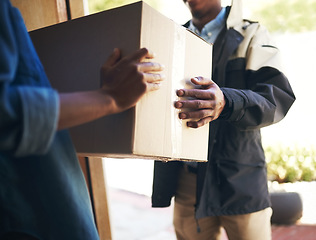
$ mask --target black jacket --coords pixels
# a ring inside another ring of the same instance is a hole
[[[295,96],[287,79],[282,72],[279,59],[279,51],[272,43],[267,31],[258,23],[241,19],[241,7],[238,0],[231,7],[227,7],[227,13],[226,27],[219,35],[214,45],[213,54],[213,80],[221,87],[226,99],[226,106],[220,117],[216,120],[210,123],[209,154],[207,163],[198,163],[196,217],[243,214],[258,211],[270,206],[270,202],[267,185],[266,164],[262,146],[260,128],[270,125],[279,121],[284,117],[295,100]],[[170,205],[170,200],[174,196],[177,186],[178,170],[183,162],[170,162],[166,163],[157,161],[155,163],[152,202],[152,207],[165,207]]]

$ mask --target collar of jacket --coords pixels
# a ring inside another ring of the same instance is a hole
[[[242,31],[246,26],[244,25],[243,18],[242,4],[242,0],[232,0],[231,2],[231,6],[228,6],[228,11],[226,11],[227,17],[226,24],[226,28],[228,29],[232,28],[241,33]],[[187,28],[189,27],[190,21],[187,21],[183,26]]]
[[[225,72],[227,61],[229,57],[238,47],[244,38],[243,35],[244,30],[247,28],[247,23],[249,26],[249,22],[244,22],[242,16],[242,0],[232,0],[232,6],[227,6],[226,15],[226,28],[224,28],[217,38],[214,44],[215,47],[213,51],[213,74],[212,79],[216,80],[217,84],[221,87],[225,86]],[[189,27],[190,21],[187,21],[183,26],[187,28]]]
[[[242,0],[232,0],[231,5],[230,11],[228,16],[226,24],[227,24],[227,29],[233,28],[238,31],[240,32],[239,26],[240,28],[240,25],[242,29],[243,20],[242,17]]]
[[[223,29],[217,38],[214,44],[213,53],[213,64],[212,77],[220,87],[225,86],[225,75],[227,62],[229,58],[238,47],[244,38],[243,35],[243,30],[242,26],[244,25],[241,14],[237,12],[238,8],[238,3],[236,7],[236,2],[240,3],[241,0],[233,1],[234,6],[227,6],[226,13],[226,28]],[[228,25],[234,23],[236,26]]]

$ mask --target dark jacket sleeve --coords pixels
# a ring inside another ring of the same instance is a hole
[[[256,30],[254,37],[247,43],[247,38],[245,41],[248,47],[240,46],[237,55],[241,52],[246,52],[244,62],[244,66],[245,70],[243,76],[244,79],[238,79],[238,75],[232,80],[243,82],[236,88],[232,88],[228,86],[221,88],[226,98],[227,104],[225,115],[225,119],[233,124],[237,127],[244,130],[253,129],[258,129],[262,127],[270,125],[279,121],[284,118],[291,106],[295,102],[295,97],[289,82],[282,70],[279,49],[274,46],[265,28],[259,26]]]

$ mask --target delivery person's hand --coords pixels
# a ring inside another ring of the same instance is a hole
[[[151,61],[154,55],[147,50],[147,49],[143,48],[130,55],[121,59],[120,50],[116,49],[101,68],[101,74],[102,88],[107,94],[113,98],[113,112],[119,112],[134,106],[141,97],[147,92],[159,89],[160,83],[164,77],[159,72],[163,70],[163,66],[157,63]]]
[[[225,100],[224,95],[216,83],[211,80],[201,77],[191,78],[192,83],[199,87],[194,89],[179,89],[176,93],[178,97],[185,98],[190,98],[188,99],[182,99],[175,102],[175,107],[182,110],[179,114],[179,119],[188,119],[187,126],[193,128],[197,128],[202,126],[218,118],[224,108],[225,104]]]

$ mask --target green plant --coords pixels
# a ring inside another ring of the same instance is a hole
[[[316,180],[316,147],[299,147],[269,146],[265,147],[265,151],[267,166],[268,179],[272,181],[276,181],[280,183],[288,182],[303,181],[312,181]]]
[[[278,1],[269,1],[255,10],[252,15],[252,19],[257,19],[272,32],[294,32],[311,31],[316,30],[316,0],[280,0]]]

